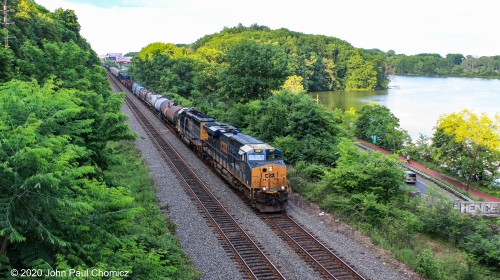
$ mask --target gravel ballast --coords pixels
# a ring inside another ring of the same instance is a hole
[[[176,232],[182,247],[191,258],[198,270],[204,274],[203,279],[243,279],[239,270],[222,247],[214,233],[201,216],[191,200],[185,193],[174,174],[159,155],[153,144],[128,107],[124,105],[121,110],[131,117],[128,122],[134,132],[140,136],[135,145],[141,152],[148,166],[150,173],[156,184],[158,201],[163,209],[168,208],[167,212],[177,225]],[[182,142],[151,112],[130,93],[130,96],[136,104],[145,110],[146,114],[169,142],[182,154],[185,159],[244,229],[259,243],[266,254],[282,272],[287,279],[321,279],[320,275],[315,272],[257,216],[253,212],[241,198],[210,168],[202,161]],[[298,195],[294,194],[290,200],[288,213],[323,242],[348,261],[360,274],[369,279],[417,279],[414,273],[389,257],[366,240],[362,240],[347,230],[349,227],[336,221],[329,215],[325,215],[315,206],[303,201]]]

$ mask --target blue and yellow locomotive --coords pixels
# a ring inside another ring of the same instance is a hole
[[[288,196],[289,190],[287,185],[286,170],[286,166],[282,159],[281,151],[267,144],[248,135],[243,134],[234,127],[229,125],[216,122],[204,124],[204,128],[208,133],[208,139],[203,142],[203,151],[211,160],[216,170],[224,176],[230,182],[232,186],[244,192],[254,206],[262,212],[275,212],[285,210],[288,203]]]

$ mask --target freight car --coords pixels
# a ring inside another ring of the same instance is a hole
[[[222,175],[233,187],[243,192],[251,202],[253,206],[263,212],[278,212],[286,210],[290,190],[288,186],[286,174],[287,170],[280,150],[250,136],[242,133],[236,128],[230,125],[218,122],[204,113],[192,108],[185,108],[163,96],[152,91],[131,80],[121,80],[118,72],[113,73],[110,68],[111,73],[122,81],[132,92],[138,98],[175,130],[179,137],[194,149],[199,156],[210,163],[218,173]]]

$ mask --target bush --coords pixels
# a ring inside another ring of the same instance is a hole
[[[435,259],[431,250],[429,249],[424,249],[417,257],[417,266],[416,268],[417,272],[423,275],[429,279],[442,279],[440,270]]]

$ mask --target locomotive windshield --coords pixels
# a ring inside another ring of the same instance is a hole
[[[265,159],[265,155],[263,154],[249,154],[248,156],[248,160],[251,161],[264,161]]]
[[[272,161],[281,160],[281,154],[268,154],[267,157],[267,161]]]

